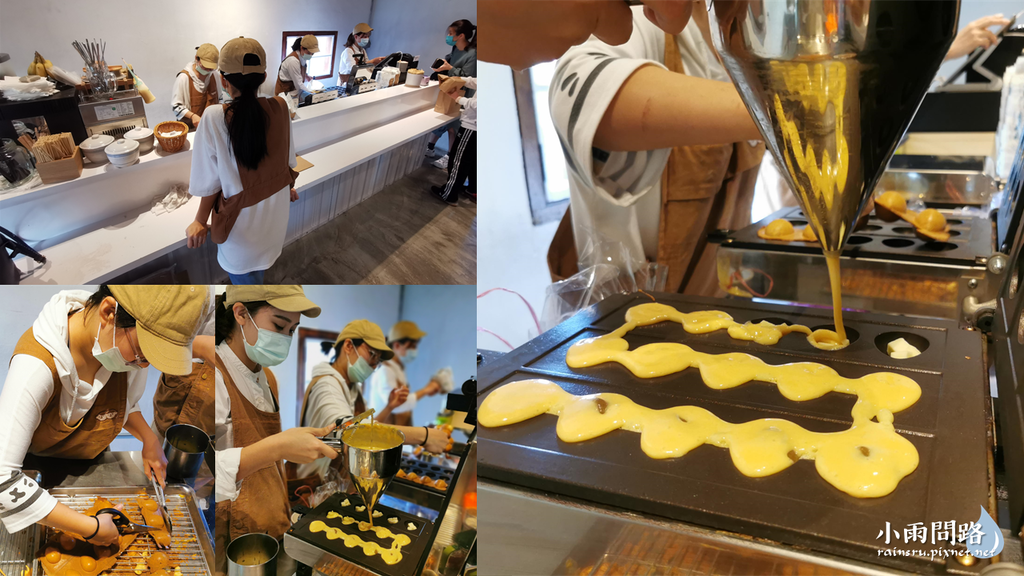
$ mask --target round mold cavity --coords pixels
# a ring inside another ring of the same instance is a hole
[[[888,357],[887,347],[890,342],[902,338],[917,349],[923,354],[928,348],[930,344],[928,339],[920,335],[907,332],[897,331],[881,333],[875,339],[875,346],[880,352]]]
[[[857,341],[860,336],[859,331],[847,326],[845,328],[847,338],[852,346]],[[818,330],[828,330],[835,331],[835,324],[828,324],[826,325],[820,325],[811,327],[812,332]]]
[[[795,227],[801,226],[805,226],[809,223],[806,220],[792,219],[787,220]]]
[[[947,219],[947,224],[953,226],[958,225],[962,225],[964,222],[962,220],[956,219]]]
[[[892,229],[893,232],[899,234],[904,234],[911,235],[915,234],[915,230],[913,227],[903,226],[899,226],[901,227],[896,227]]]
[[[871,237],[855,235],[848,238],[846,242],[847,245],[860,245],[868,243],[872,241]]]
[[[909,239],[897,238],[890,238],[882,241],[883,245],[893,248],[906,248],[914,245],[917,243],[914,241]]]
[[[792,216],[796,218],[803,218],[806,216],[805,215],[802,210],[800,210],[793,214]]]
[[[433,471],[441,471],[441,469],[440,467],[435,465],[431,465],[430,468]]]
[[[883,227],[879,225],[870,224],[864,226],[861,228],[856,230],[856,232],[873,232],[877,231],[882,230]]]
[[[957,245],[950,242],[927,242],[918,247],[918,250],[930,252],[940,252],[949,251],[955,249]]]

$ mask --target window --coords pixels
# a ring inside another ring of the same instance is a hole
[[[335,52],[338,32],[314,31],[287,31],[283,33],[281,60],[292,52],[292,44],[298,39],[308,34],[312,34],[317,37],[320,51],[313,56],[307,66],[307,74],[313,79],[321,80],[334,77],[334,66],[336,59]]]
[[[296,417],[295,426],[301,426],[301,411],[304,398],[306,385],[312,380],[312,373],[314,365],[330,360],[334,352],[325,355],[322,350],[321,344],[328,341],[333,345],[339,333],[300,327],[298,331],[298,351],[296,395]]]
[[[556,131],[550,116],[548,104],[548,90],[556,65],[555,61],[536,65],[527,70],[515,72],[513,76],[523,145],[524,163],[532,216],[535,225],[560,219],[568,206],[569,196],[569,180],[564,158]]]

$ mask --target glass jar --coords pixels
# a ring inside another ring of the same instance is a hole
[[[11,139],[0,139],[0,174],[3,178],[0,184],[4,187],[15,187],[32,178],[36,173],[31,156],[27,150]]]

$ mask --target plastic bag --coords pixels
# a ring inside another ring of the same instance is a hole
[[[445,393],[451,393],[454,389],[454,381],[452,367],[445,367],[438,370],[432,377],[433,380],[437,382]]]
[[[343,476],[333,467],[329,467],[326,476],[324,483],[317,487],[309,498],[311,508],[314,508],[331,496],[339,492],[348,492],[350,485],[347,475]],[[344,458],[344,455],[338,457]]]

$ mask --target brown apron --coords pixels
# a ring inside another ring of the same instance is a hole
[[[745,141],[732,144],[705,146],[680,146],[672,149],[661,182],[661,204],[657,256],[657,263],[668,266],[668,277],[665,290],[690,294],[714,296],[720,292],[716,262],[716,247],[707,242],[708,234],[720,228],[735,229],[750,224],[750,211],[759,165],[764,152],[763,142],[754,147]],[[553,282],[565,279],[578,272],[578,261],[571,221],[571,212],[567,210],[549,246],[548,263]],[[665,65],[672,72],[683,74],[682,59],[674,36],[666,34]]]
[[[295,492],[300,486],[309,486],[313,491],[323,483],[323,479],[317,474],[305,477],[298,477],[298,467],[295,463],[286,462],[286,474],[288,489],[288,494],[292,504],[302,503]],[[299,426],[310,426],[305,421],[305,415],[310,393],[314,386],[327,375],[320,375],[312,379],[306,388],[300,413]],[[345,463],[346,456],[344,452],[331,462],[331,467],[339,471],[344,478],[346,468]],[[358,394],[355,404],[354,416],[360,414],[366,410],[365,403],[361,394]],[[329,382],[324,385],[335,385]]]
[[[191,374],[183,376],[163,374],[153,398],[154,418],[154,426],[161,437],[165,435],[167,428],[175,424],[188,424],[198,427],[209,435],[214,435],[215,405],[215,374],[213,365],[208,363],[193,362]]]
[[[201,92],[197,90],[187,69],[184,69],[177,75],[184,74],[188,77],[189,95],[189,110],[194,114],[202,115],[207,107],[219,103],[219,97],[216,78],[209,77],[205,91]],[[181,120],[190,127],[190,130],[195,130],[196,126],[189,117]]]
[[[294,186],[298,173],[289,166],[290,134],[290,116],[286,103],[279,97],[263,98],[259,100],[269,119],[267,134],[268,155],[262,160],[255,171],[238,164],[243,191],[229,198],[224,197],[222,191],[217,192],[212,214],[211,236],[214,242],[220,244],[227,240],[236,220],[242,209],[256,205],[288,186]]]
[[[244,479],[239,495],[235,500],[227,500],[216,503],[215,537],[217,565],[218,572],[226,571],[226,547],[234,538],[249,533],[266,533],[279,541],[291,525],[282,461],[255,472]],[[216,368],[221,374],[230,398],[234,448],[244,448],[281,431],[280,412],[261,412],[241,394],[225,368],[219,353],[216,359]],[[264,368],[276,407],[279,408],[276,378],[269,369]]]
[[[122,428],[126,418],[128,381],[126,373],[112,373],[109,379],[97,396],[94,404],[76,425],[70,426],[63,422],[60,415],[60,396],[63,389],[55,365],[52,354],[36,340],[30,327],[19,340],[13,355],[24,354],[40,359],[50,369],[53,379],[54,389],[50,399],[42,411],[41,420],[32,437],[28,453],[39,456],[75,459],[92,459],[98,456],[110,445]]]
[[[275,85],[275,95],[281,94],[282,92],[289,93],[297,89],[293,81],[280,79],[280,66]],[[298,54],[294,50],[285,57],[285,60],[293,56],[299,61],[302,77],[304,82],[309,82],[310,78],[306,75],[306,65]],[[283,59],[282,64],[283,66],[284,61]]]

